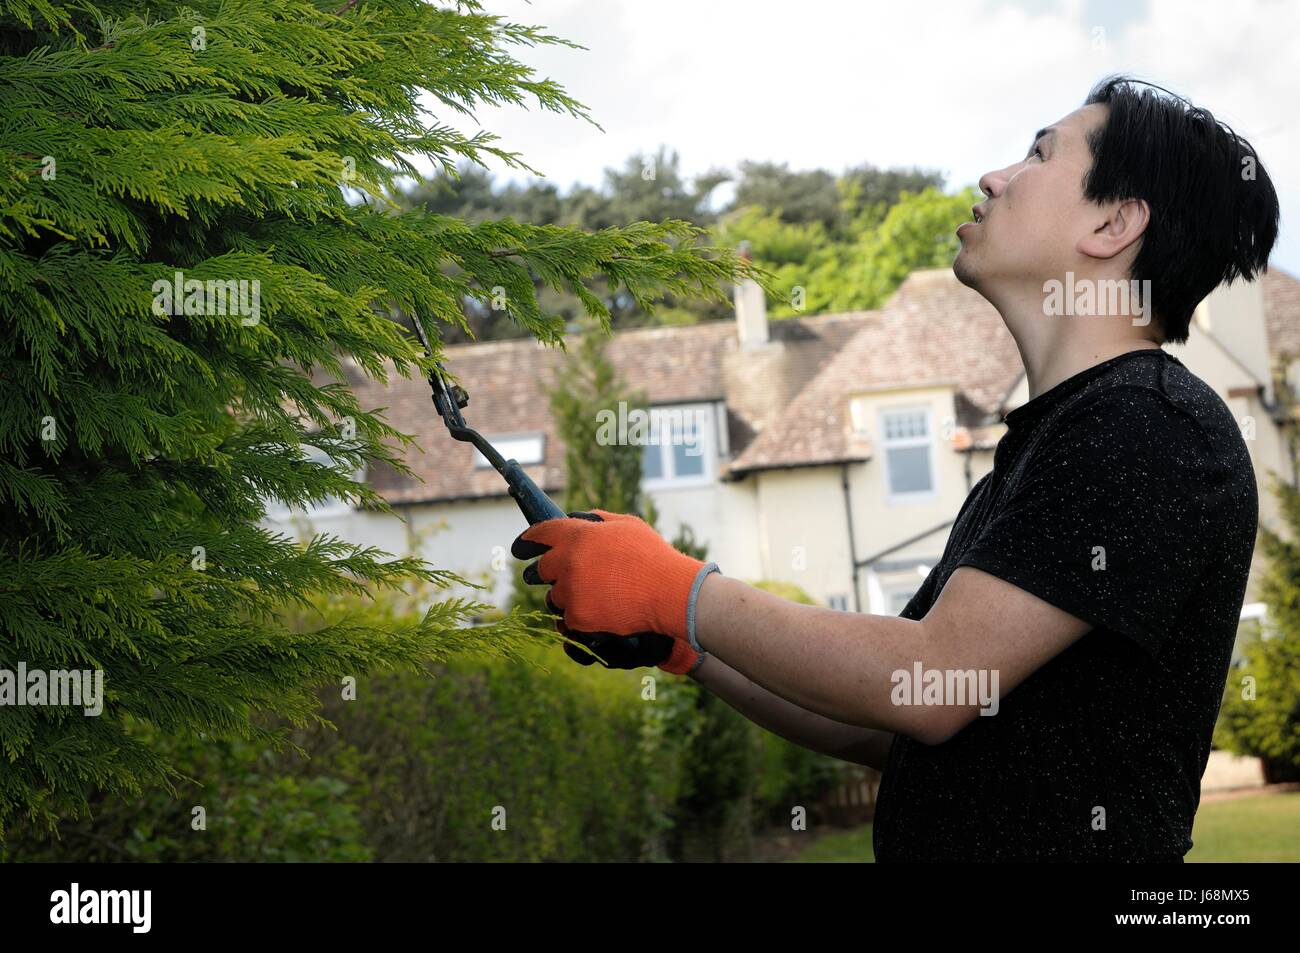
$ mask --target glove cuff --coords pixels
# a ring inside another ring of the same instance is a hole
[[[703,654],[705,651],[698,641],[695,630],[696,618],[696,609],[699,592],[707,575],[713,572],[717,572],[721,575],[720,570],[716,563],[711,562],[701,566],[694,578],[687,605],[686,630],[687,642],[694,651]]]
[[[716,563],[706,563],[670,549],[673,558],[660,565],[650,591],[659,593],[650,606],[653,613],[651,629],[670,636],[697,652],[702,651],[694,637],[695,607],[699,591],[705,577],[710,572],[719,571]]]

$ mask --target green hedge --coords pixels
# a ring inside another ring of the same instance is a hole
[[[132,803],[95,800],[95,817],[64,823],[60,841],[20,824],[9,834],[8,860],[303,860],[480,861],[745,859],[752,831],[768,823],[788,823],[790,804],[812,802],[837,777],[835,762],[768,735],[691,681],[650,671],[625,672],[573,666],[555,646],[538,646],[529,664],[466,660],[441,667],[432,678],[392,673],[358,679],[356,700],[345,701],[336,687],[322,692],[323,713],[337,727],[296,728],[291,736],[310,756],[238,742],[166,739],[136,727],[150,743],[169,748],[195,781],[179,784],[175,793],[155,789]],[[206,810],[206,830],[192,830],[193,807]],[[504,810],[504,830],[493,828],[494,811]]]

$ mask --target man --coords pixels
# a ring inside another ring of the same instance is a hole
[[[1025,157],[979,180],[985,198],[961,227],[954,273],[996,307],[1017,343],[1028,379],[1030,400],[1008,414],[992,471],[975,486],[954,523],[943,557],[899,618],[809,608],[750,587],[676,551],[638,517],[600,511],[531,526],[514,544],[517,558],[541,557],[524,578],[554,584],[548,598],[569,633],[589,645],[611,665],[652,664],[696,678],[756,723],[806,747],[884,769],[873,836],[877,860],[1076,860],[1179,861],[1187,849],[1242,602],[1258,524],[1256,482],[1239,426],[1220,398],[1159,345],[1185,341],[1194,307],[1218,284],[1264,270],[1279,227],[1274,187],[1250,145],[1207,113],[1157,87],[1116,76],[1094,87],[1084,106],[1037,133]],[[992,698],[962,688],[993,687]]]

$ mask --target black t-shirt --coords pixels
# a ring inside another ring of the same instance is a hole
[[[999,577],[1093,625],[1093,629],[1006,694],[996,715],[979,715],[945,743],[930,746],[901,735],[893,743],[880,788],[873,834],[876,860],[1177,860],[1191,848],[1191,829],[1231,655],[1256,536],[1258,500],[1254,473],[1239,425],[1218,395],[1167,351],[1135,350],[1089,368],[1008,413],[991,472],[973,488],[954,524],[943,556],[901,615],[922,619],[957,566],[972,566]]]

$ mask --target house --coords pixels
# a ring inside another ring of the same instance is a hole
[[[969,490],[991,467],[1005,413],[1027,400],[1027,384],[1015,344],[992,306],[944,269],[914,272],[880,310],[768,320],[762,293],[752,282],[737,288],[735,320],[621,332],[610,340],[605,352],[630,390],[647,393],[660,442],[645,447],[643,487],[654,499],[666,538],[686,523],[727,576],[795,582],[824,605],[841,610],[898,613],[942,552],[953,520]],[[395,515],[355,511],[344,505],[322,506],[305,515],[312,528],[396,553],[417,550],[432,563],[488,588],[454,593],[506,605],[519,564],[509,555],[510,544],[526,525],[503,480],[469,444],[453,440],[434,410],[427,381],[395,378],[387,389],[357,374],[352,383],[364,407],[386,407],[388,420],[422,447],[407,456],[417,480],[377,467],[365,476],[392,505]],[[1293,417],[1283,410],[1279,384],[1300,385],[1300,281],[1275,268],[1255,283],[1220,287],[1198,309],[1188,342],[1170,350],[1219,392],[1242,425],[1261,484],[1261,521],[1276,527],[1279,513],[1266,484],[1269,471],[1294,484]],[[443,362],[470,394],[464,418],[556,500],[562,498],[564,448],[554,433],[545,393],[563,356],[527,339],[448,347]],[[282,511],[271,522],[289,533],[303,531],[302,521]]]

